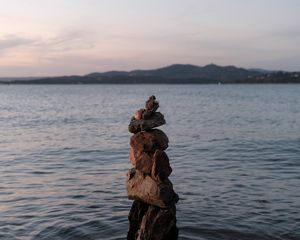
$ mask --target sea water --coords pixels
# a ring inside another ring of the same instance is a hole
[[[125,187],[126,172],[131,166],[128,159],[130,134],[127,129],[129,121],[135,110],[144,107],[144,103],[150,95],[155,95],[160,103],[160,110],[168,123],[160,128],[168,135],[170,142],[167,151],[173,171],[170,178],[180,199],[177,205],[177,221],[180,239],[251,240],[300,239],[300,85],[39,85],[1,85],[0,90],[0,240],[62,240],[125,239],[128,228],[127,218],[132,202],[127,199]]]

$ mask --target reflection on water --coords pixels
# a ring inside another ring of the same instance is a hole
[[[132,202],[127,200],[124,183],[126,172],[130,165],[128,161],[129,136],[127,125],[134,110],[139,108],[149,95],[156,94],[161,104],[160,111],[164,113],[168,124],[162,127],[170,139],[168,153],[173,169],[171,177],[175,187],[181,198],[177,206],[178,223],[181,239],[300,239],[300,174],[300,86],[296,85],[187,85],[85,86],[0,86],[0,240],[17,239],[33,240],[46,239],[125,239],[128,227],[127,216]]]

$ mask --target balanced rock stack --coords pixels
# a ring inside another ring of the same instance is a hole
[[[178,201],[178,195],[174,192],[172,183],[168,178],[172,171],[167,154],[163,151],[167,149],[169,140],[164,132],[156,128],[166,123],[163,114],[156,111],[160,105],[154,96],[151,96],[147,101],[144,109],[139,109],[131,119],[128,129],[133,135],[130,140],[131,149],[129,159],[134,167],[127,174],[126,189],[127,187],[128,198],[134,201],[129,214],[129,229],[127,239],[132,240],[176,240],[178,237],[178,230],[176,226],[176,209],[175,205]]]

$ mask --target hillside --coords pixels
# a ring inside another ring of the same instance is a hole
[[[157,69],[149,70],[119,71],[111,71],[102,73],[98,72],[91,73],[83,76],[71,76],[51,77],[35,79],[10,79],[10,81],[0,81],[3,84],[162,84],[192,84],[241,83],[287,83],[291,82],[296,83],[300,83],[300,78],[298,73],[278,72],[272,72],[264,70],[249,70],[242,68],[238,68],[234,66],[220,66],[212,64],[201,67],[187,64],[177,64]]]

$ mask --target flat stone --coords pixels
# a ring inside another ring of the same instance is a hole
[[[177,194],[174,192],[172,184],[168,179],[161,183],[157,182],[148,175],[146,175],[139,171],[135,169],[131,169],[127,174],[127,178],[126,185],[127,190],[128,198],[132,200],[137,200],[162,208],[167,208],[177,203],[179,198]]]
[[[162,131],[158,129],[152,129],[154,130],[140,132],[136,134],[133,135],[130,139],[130,144],[134,151],[143,152],[152,152],[154,153],[156,149],[165,150],[168,146],[169,140],[166,134]]]
[[[160,182],[162,182],[169,177],[172,171],[172,169],[170,165],[168,156],[167,155],[164,151],[157,149],[159,150],[156,150],[153,156],[152,162],[153,162],[151,173],[152,178]]]
[[[166,122],[164,118],[164,115],[159,112],[154,112],[149,119],[141,119],[139,120],[134,117],[132,117],[128,127],[129,132],[133,133],[137,133],[141,131],[145,131],[148,130],[164,125]]]

